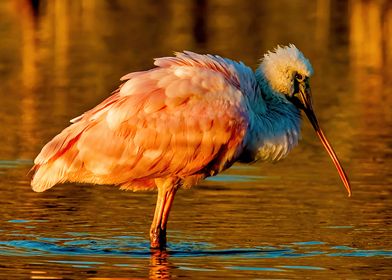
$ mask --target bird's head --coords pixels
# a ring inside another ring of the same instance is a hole
[[[258,69],[257,74],[259,77],[261,85],[264,91],[271,91],[275,93],[283,95],[288,101],[295,105],[298,109],[303,110],[311,123],[321,141],[331,158],[348,192],[349,196],[351,195],[351,188],[347,177],[332,147],[328,141],[320,127],[319,123],[313,109],[312,95],[309,81],[310,77],[313,73],[313,69],[308,59],[292,44],[288,46],[279,46],[272,52],[265,54]]]
[[[274,91],[285,95],[288,97],[292,97],[299,85],[299,84],[308,82],[309,78],[313,73],[313,69],[308,59],[304,57],[303,53],[296,48],[293,44],[283,47],[279,46],[272,52],[266,53],[261,61],[259,68],[260,74],[262,72],[264,83]]]

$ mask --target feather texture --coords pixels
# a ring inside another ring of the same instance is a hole
[[[72,124],[51,140],[42,150],[34,161],[32,185],[34,190],[40,192],[65,181],[98,184],[113,184],[127,190],[154,189],[158,180],[171,178],[184,187],[190,187],[206,177],[215,175],[229,167],[237,160],[249,162],[260,159],[274,161],[281,159],[298,143],[300,132],[300,111],[283,96],[288,90],[287,85],[292,79],[292,70],[282,65],[288,59],[296,68],[311,74],[311,65],[293,45],[266,55],[256,73],[242,63],[211,55],[202,55],[190,52],[176,53],[175,57],[155,58],[155,68],[145,71],[130,73],[120,79],[124,82],[108,98],[94,108],[71,120]],[[276,79],[274,72],[284,71],[288,73],[285,80]]]
[[[229,70],[211,57],[205,56],[203,63],[196,64],[199,54],[179,54],[177,58],[163,58],[156,60],[157,68],[124,76],[125,83],[106,100],[94,108],[75,119],[73,124],[64,130],[45,146],[35,161],[35,173],[32,183],[34,191],[43,191],[58,183],[67,181],[100,184],[111,184],[120,185],[124,189],[152,189],[154,179],[172,176],[185,179],[194,176],[201,178],[215,174],[232,163],[241,151],[249,120],[244,109],[246,98],[239,89],[238,78],[233,70]]]

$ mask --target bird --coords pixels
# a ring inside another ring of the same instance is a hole
[[[71,124],[44,146],[34,161],[31,184],[33,191],[42,192],[60,183],[71,182],[117,186],[124,191],[157,190],[157,200],[153,219],[150,229],[150,247],[156,249],[166,248],[166,234],[168,218],[176,192],[196,185],[205,178],[217,175],[237,162],[250,163],[258,161],[275,162],[285,157],[299,142],[302,121],[301,110],[305,113],[333,162],[350,197],[351,187],[347,176],[320,126],[314,111],[310,81],[313,71],[311,63],[293,43],[286,46],[280,45],[264,54],[257,68],[253,70],[243,63],[216,55],[195,53],[189,51],[177,52],[172,56],[156,58],[152,69],[127,74],[120,79],[120,85],[110,96],[95,107],[71,120]]]

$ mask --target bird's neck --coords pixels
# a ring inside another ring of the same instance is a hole
[[[300,111],[280,93],[276,92],[269,86],[271,84],[265,78],[262,72],[258,69],[255,74],[260,93],[259,95],[262,99],[261,103],[265,105],[254,110],[253,128],[248,141],[248,151],[250,156],[250,160],[255,160],[259,159],[276,161],[287,155],[290,150],[296,145],[300,136],[300,121],[301,123]]]
[[[280,105],[283,103],[288,103],[289,101],[281,94],[277,92],[273,89],[271,85],[274,84],[269,80],[267,79],[261,67],[259,67],[255,72],[256,81],[260,88],[262,98],[263,98],[264,102],[269,105],[275,105],[279,104]]]
[[[276,120],[289,119],[293,119],[294,121],[298,121],[300,117],[300,113],[299,109],[282,94],[274,90],[271,85],[274,84],[267,79],[260,67],[255,71],[256,80],[260,93],[257,95],[261,97],[262,101],[265,105],[264,109],[256,113],[261,117],[272,116],[276,114],[278,115]]]

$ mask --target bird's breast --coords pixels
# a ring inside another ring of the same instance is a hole
[[[299,132],[295,131],[296,130],[291,130],[282,135],[269,138],[265,139],[262,144],[257,150],[256,156],[256,160],[271,161],[273,162],[278,161],[286,157],[291,150],[298,144],[299,136]]]
[[[257,130],[250,134],[242,152],[238,159],[238,161],[247,163],[257,161],[259,160],[275,162],[287,156],[290,151],[297,145],[300,137],[300,131],[299,120],[298,124],[284,129],[278,130],[269,131],[265,129],[261,129]]]

